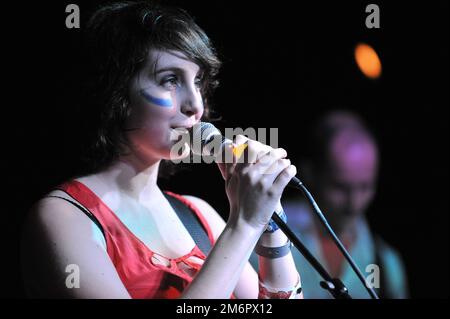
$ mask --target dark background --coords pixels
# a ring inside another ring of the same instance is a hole
[[[421,298],[448,297],[448,194],[449,78],[448,21],[449,1],[326,1],[298,2],[294,1],[254,2],[231,1],[161,1],[181,6],[189,11],[215,44],[224,63],[220,77],[221,85],[215,95],[214,106],[224,119],[217,127],[277,127],[279,131],[279,145],[287,149],[292,160],[301,159],[303,147],[308,147],[308,129],[312,122],[326,110],[339,106],[354,110],[366,120],[375,133],[381,147],[381,172],[378,193],[368,215],[372,227],[400,252],[406,265],[412,297]],[[44,2],[21,2],[3,9],[4,15],[15,18],[2,21],[3,32],[4,70],[12,71],[4,75],[9,85],[3,102],[3,147],[2,166],[6,174],[3,184],[5,225],[2,229],[2,296],[12,298],[24,298],[20,282],[19,261],[19,230],[24,216],[30,205],[52,187],[77,170],[77,159],[80,149],[80,116],[77,102],[80,83],[81,30],[65,28],[65,6],[71,2],[80,5],[82,26],[92,9],[101,1],[49,1]],[[219,172],[215,165],[192,165],[168,181],[162,181],[161,186],[176,192],[194,194],[207,200],[225,216],[227,211],[227,202]],[[365,78],[358,69],[353,59],[353,49],[358,42],[367,42],[377,50],[383,65],[382,77],[375,81]],[[379,4],[381,13],[381,29],[365,28],[365,7],[371,3]]]

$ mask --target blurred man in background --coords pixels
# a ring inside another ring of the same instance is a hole
[[[373,264],[379,267],[379,277],[371,281],[374,285],[380,296],[386,298],[407,298],[407,293],[405,273],[400,257],[395,250],[370,231],[365,216],[368,207],[374,198],[376,187],[379,161],[378,148],[373,136],[358,117],[352,113],[341,111],[334,111],[323,117],[315,127],[315,131],[308,135],[308,143],[312,146],[305,163],[300,164],[302,178],[312,193],[331,226],[365,276],[375,275]],[[369,298],[369,295],[331,239],[312,212],[308,203],[300,201],[284,201],[283,206],[288,218],[288,224],[297,234],[307,247],[329,272],[331,276],[340,278],[349,290],[350,295],[354,298]],[[331,298],[330,294],[318,285],[322,279],[297,250],[293,249],[294,259],[302,277],[304,298]]]

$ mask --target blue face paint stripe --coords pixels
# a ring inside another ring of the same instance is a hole
[[[141,91],[141,93],[148,102],[155,104],[162,107],[172,107],[172,101],[171,99],[167,99],[157,98],[144,91]]]

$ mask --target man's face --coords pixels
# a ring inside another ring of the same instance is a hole
[[[365,136],[355,136],[356,132],[348,133],[344,132],[335,137],[331,143],[328,152],[328,156],[326,168],[318,174],[319,195],[324,209],[324,213],[333,220],[339,219],[340,222],[350,219],[363,214],[369,205],[373,198],[376,190],[377,170],[377,150],[372,140]]]

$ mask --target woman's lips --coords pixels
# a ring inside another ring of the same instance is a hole
[[[189,125],[172,125],[171,128],[174,129],[183,129],[187,130],[191,129],[193,125],[187,124]]]
[[[172,127],[171,130],[171,140],[174,140],[175,142],[179,142],[183,137],[189,134],[189,132],[188,128],[184,127]]]

